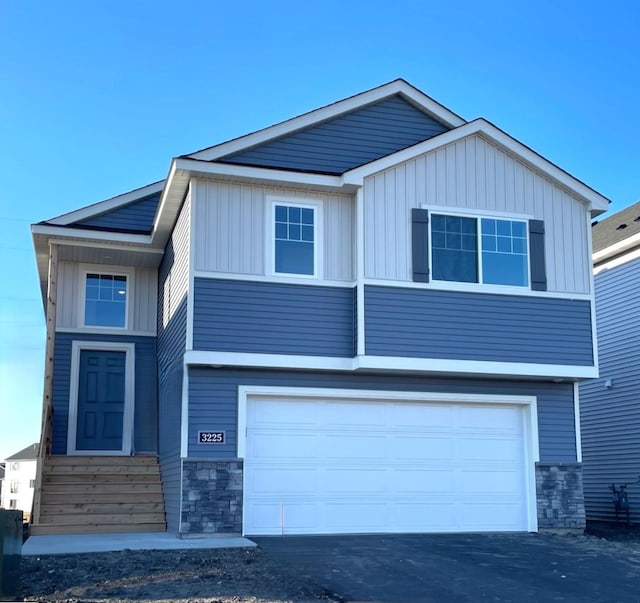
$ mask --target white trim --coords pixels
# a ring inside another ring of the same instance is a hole
[[[94,249],[104,249],[108,251],[124,251],[133,253],[154,254],[162,256],[164,255],[164,249],[145,247],[140,247],[132,245],[114,244],[106,243],[102,244],[98,241],[94,242],[80,240],[60,239],[52,238],[48,240],[50,244],[58,244],[62,246],[73,247],[82,247]]]
[[[365,228],[364,207],[364,192],[362,188],[358,188],[355,195],[356,203],[356,243],[355,247],[356,253],[356,316],[357,320],[356,329],[356,351],[357,355],[364,355],[366,351],[365,307],[365,253],[364,232]]]
[[[82,239],[103,242],[129,243],[133,246],[149,246],[153,243],[150,235],[119,233],[120,232],[90,230],[57,226],[51,226],[43,224],[35,224],[30,227],[33,235],[43,235],[51,237],[60,237],[59,244],[67,244],[75,239]]]
[[[576,454],[576,461],[581,464],[582,461],[582,453],[581,430],[580,415],[579,392],[579,383],[575,381],[573,385],[574,403],[574,410],[575,432]]]
[[[634,235],[611,245],[592,254],[593,263],[599,263],[612,256],[616,256],[636,247],[636,246],[640,245],[640,232]]]
[[[129,324],[133,322],[129,314],[132,311],[133,305],[130,300],[135,293],[134,284],[135,268],[129,268],[127,269],[108,265],[100,266],[99,268],[84,264],[80,264],[80,281],[79,285],[81,290],[80,300],[78,308],[79,315],[77,324],[81,325],[81,328],[103,332],[112,332],[121,333],[128,330]],[[118,327],[98,325],[85,325],[86,299],[86,287],[87,275],[90,273],[95,273],[106,276],[124,276],[126,280],[125,323],[122,327]]]
[[[251,282],[262,282],[286,284],[301,284],[313,286],[318,286],[342,288],[352,288],[356,286],[356,281],[347,281],[325,280],[307,278],[301,283],[300,278],[278,276],[280,275],[268,276],[245,273],[230,273],[213,271],[193,270],[193,277],[215,280],[233,280]]]
[[[268,194],[265,198],[267,205],[265,210],[266,224],[265,242],[266,246],[265,253],[265,274],[271,277],[281,277],[297,280],[302,279],[306,281],[314,280],[318,281],[322,279],[324,272],[323,260],[324,254],[323,201],[316,199],[291,198]],[[276,205],[312,210],[314,217],[313,265],[314,270],[313,275],[277,272],[275,264],[275,209]]]
[[[480,118],[435,137],[346,172],[342,175],[343,183],[362,187],[365,178],[440,147],[444,146],[473,135],[480,134],[485,136],[491,141],[499,145],[536,169],[542,172],[559,184],[573,192],[589,205],[596,215],[607,210],[609,205],[609,200],[501,130],[486,120]]]
[[[100,215],[162,191],[166,181],[162,180],[157,182],[85,207],[56,217],[46,221],[51,224],[64,226],[79,221]]]
[[[185,356],[185,364],[217,367],[237,367],[296,369],[305,369],[323,371],[361,371],[370,370],[381,372],[466,375],[483,376],[494,378],[504,376],[531,377],[546,379],[585,379],[597,377],[597,371],[593,366],[543,364],[441,359],[430,359],[410,357],[396,357],[364,355],[352,358],[226,352],[204,351],[186,351]]]
[[[501,404],[524,407],[525,431],[524,429],[525,459],[525,489],[527,516],[527,530],[534,532],[538,530],[535,470],[535,463],[539,461],[539,437],[537,415],[537,400],[536,396],[515,395],[424,392],[408,391],[316,388],[295,387],[247,386],[240,385],[238,389],[237,457],[244,459],[246,455],[247,425],[247,407],[250,398],[276,397],[332,399],[380,401],[404,401],[409,402],[492,405]],[[243,526],[246,524],[243,509]]]
[[[469,285],[469,283],[458,283],[439,281],[435,282],[423,283],[408,281],[396,281],[380,279],[367,278],[363,284],[389,287],[419,289],[448,290],[458,290],[466,292],[483,293],[499,293],[506,296],[512,295],[530,297],[537,297],[587,301],[592,299],[591,295],[587,293],[576,293],[548,291],[535,291],[527,288],[484,285],[477,284],[472,290],[467,286],[459,286],[462,285]]]
[[[183,365],[183,374],[181,396],[181,431],[180,452],[180,456],[184,458],[188,457],[188,445],[189,423],[189,392],[188,371],[188,367],[185,362]]]
[[[587,269],[589,274],[589,283],[591,295],[590,303],[591,321],[592,349],[594,365],[597,373],[595,377],[599,377],[599,353],[597,329],[597,318],[595,292],[595,278],[593,270],[589,270],[590,265]],[[592,232],[590,227],[587,233],[588,258],[592,257]]]
[[[593,274],[596,275],[606,270],[614,268],[640,258],[640,247],[631,251],[627,252],[612,259],[599,264],[593,267]]]
[[[527,222],[535,217],[531,214],[523,214],[511,212],[491,210],[486,210],[482,208],[473,208],[444,206],[425,204],[421,204],[419,208],[428,210],[429,214],[434,213],[455,216],[479,218],[500,219],[505,219],[515,221]]]
[[[384,99],[399,93],[418,107],[440,121],[451,127],[458,127],[466,122],[455,114],[403,80],[397,79],[391,82],[348,98],[252,133],[215,146],[204,149],[191,154],[191,158],[202,159],[210,161],[229,154],[237,152],[262,143],[274,138],[283,136],[319,123]]]
[[[149,331],[127,330],[125,334],[122,329],[94,327],[57,327],[55,332],[103,335],[105,336],[114,335],[139,336],[144,337],[154,337],[157,335],[156,331]]]
[[[193,187],[190,182],[188,189],[188,196],[190,204],[189,210],[190,212],[189,238],[189,257],[187,258],[188,280],[186,324],[186,339],[185,346],[187,350],[193,349],[194,304],[195,257],[196,249],[195,241],[196,233],[196,200],[198,187]]]
[[[67,451],[67,455],[129,455],[133,453],[134,407],[135,395],[135,344],[131,343],[100,341],[87,341],[73,340],[72,346],[69,405]],[[125,404],[123,420],[122,450],[76,450],[76,436],[79,388],[80,354],[81,350],[110,351],[120,351],[125,352]]]

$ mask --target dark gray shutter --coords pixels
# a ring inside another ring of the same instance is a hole
[[[413,208],[411,216],[412,218],[412,257],[413,281],[418,282],[429,282],[429,243],[428,220],[428,211],[423,209]]]
[[[540,220],[529,220],[529,249],[530,255],[531,287],[532,290],[547,291],[546,267],[545,262],[545,240],[544,222]]]

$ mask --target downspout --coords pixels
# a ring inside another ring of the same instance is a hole
[[[37,462],[36,475],[31,523],[40,524],[41,499],[44,459],[51,454],[51,442],[53,409],[52,402],[55,336],[56,324],[57,289],[58,267],[58,244],[49,243],[49,259],[47,293],[46,326],[46,339],[43,401],[41,433]]]

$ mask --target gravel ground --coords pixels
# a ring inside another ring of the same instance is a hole
[[[296,574],[272,561],[258,548],[246,549],[224,549],[168,551],[138,551],[126,550],[121,552],[23,557],[21,563],[23,600],[58,603],[266,603],[340,601],[340,597],[327,591],[315,583],[307,576]],[[640,526],[627,526],[623,524],[589,524],[586,535],[577,538],[583,547],[599,552],[640,555]]]
[[[122,552],[23,557],[21,563],[21,587],[24,600],[63,603],[140,603],[144,602],[165,603],[268,603],[334,601],[338,600],[304,576],[296,575],[270,562],[266,555],[259,549],[214,549],[210,550],[166,551],[138,551],[126,550]]]

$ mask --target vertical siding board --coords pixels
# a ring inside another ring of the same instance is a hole
[[[437,379],[426,377],[324,373],[191,368],[189,382],[190,412],[189,453],[190,458],[207,458],[211,453],[209,449],[197,445],[197,429],[220,429],[222,425],[227,427],[227,444],[216,449],[216,455],[222,458],[235,458],[237,454],[237,414],[239,386],[264,386],[302,388],[306,387],[421,392],[435,392],[533,396],[537,397],[540,458],[542,462],[575,462],[575,434],[573,418],[573,390],[571,384],[560,384],[522,381],[517,382],[444,378]]]
[[[366,178],[364,191],[366,212],[365,233],[367,278],[407,281],[411,280],[410,246],[408,225],[410,209],[423,206],[474,209],[523,214],[544,221],[547,227],[546,248],[548,290],[554,292],[588,294],[590,290],[589,270],[583,270],[588,257],[587,224],[584,218],[576,219],[586,208],[582,202],[480,136],[475,136],[430,152],[410,161]]]
[[[580,399],[585,502],[587,518],[593,520],[616,520],[609,485],[635,481],[640,473],[640,405],[638,401],[640,393],[640,312],[640,259],[632,259],[625,263],[600,272],[595,277],[596,307],[600,378],[580,384]],[[640,498],[637,487],[630,487],[629,492],[631,521],[640,523]],[[606,380],[611,380],[611,387],[605,387]]]

